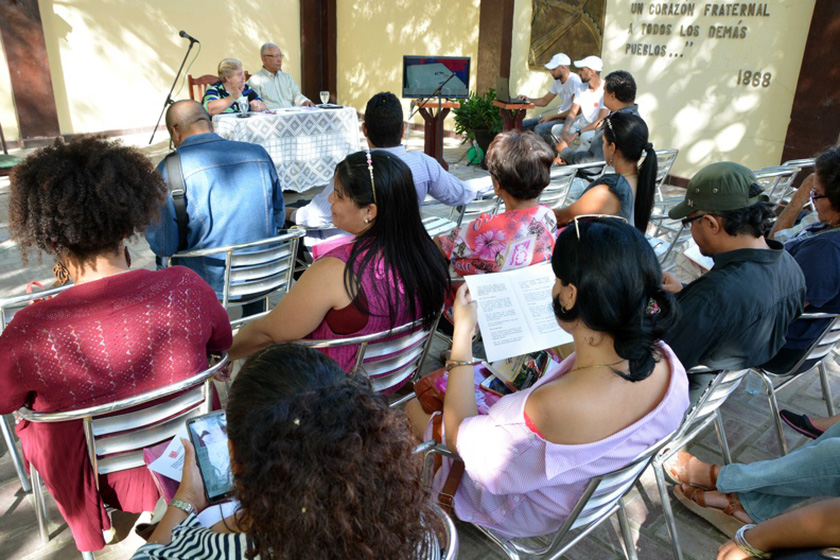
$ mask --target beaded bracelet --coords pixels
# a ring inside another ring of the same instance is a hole
[[[752,557],[763,559],[767,559],[771,558],[771,554],[755,548],[747,541],[745,535],[746,531],[755,527],[755,524],[747,524],[738,529],[735,535],[734,540],[738,547],[744,552]]]

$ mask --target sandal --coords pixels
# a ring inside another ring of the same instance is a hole
[[[688,465],[693,456],[685,451],[680,450],[677,454],[672,456],[669,460],[664,463],[663,468],[666,477],[672,482],[678,485],[685,485],[707,490],[716,490],[717,472],[716,465],[712,464],[709,465],[709,478],[711,481],[711,486],[707,486],[691,483],[686,479],[682,479],[679,473],[683,473],[682,477],[687,475],[688,469]]]
[[[693,487],[683,486],[674,488],[674,496],[688,509],[708,522],[730,538],[734,538],[735,532],[747,523],[738,519],[733,514],[742,513],[748,517],[736,493],[724,494],[728,500],[728,504],[723,510],[707,506],[705,500],[705,491]]]
[[[813,425],[808,416],[803,414],[797,414],[787,410],[781,410],[779,414],[781,418],[786,424],[799,433],[807,437],[814,439],[819,437],[825,432],[822,430]]]

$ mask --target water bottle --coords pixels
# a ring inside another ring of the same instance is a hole
[[[764,384],[761,378],[754,372],[749,372],[746,378],[745,390],[748,394],[753,395],[757,395],[762,392],[764,388]]]

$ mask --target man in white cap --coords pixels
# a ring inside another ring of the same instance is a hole
[[[561,132],[555,128],[555,136],[562,138],[555,148],[559,154],[574,141],[579,140],[579,148],[587,148],[602,120],[609,114],[609,110],[604,104],[604,87],[600,75],[603,68],[603,61],[597,56],[591,55],[574,62],[575,67],[580,68],[580,80],[588,86],[580,88],[576,93],[565,124]],[[556,132],[560,132],[559,136]]]
[[[539,107],[543,107],[551,103],[557,95],[561,95],[561,102],[556,113],[538,117],[526,119],[522,124],[523,130],[532,130],[544,139],[551,145],[554,141],[551,135],[551,129],[558,121],[566,118],[571,108],[574,95],[581,86],[581,80],[578,75],[570,71],[571,58],[563,53],[557,53],[545,65],[554,80],[550,89],[545,95],[539,98],[533,98],[520,94],[521,98]]]

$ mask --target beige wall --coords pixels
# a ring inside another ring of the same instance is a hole
[[[13,141],[19,137],[19,131],[12,92],[8,67],[2,41],[0,41],[0,121],[7,144],[12,140],[12,147],[16,147]]]
[[[692,2],[673,2],[668,4],[695,4],[695,14],[680,16],[650,15],[650,7],[663,2],[608,0],[603,54],[605,73],[618,69],[630,70],[638,83],[640,111],[650,125],[653,144],[658,148],[679,147],[680,154],[672,171],[675,175],[688,177],[711,162],[727,159],[740,162],[753,169],[779,164],[815,0],[781,0],[767,3],[769,16],[714,16],[703,13],[706,5],[734,3]],[[534,95],[544,93],[551,83],[547,73],[528,71],[526,62],[530,35],[531,0],[517,0],[511,77],[521,91]],[[771,74],[768,87],[736,84],[740,70],[758,71]],[[737,27],[744,38],[709,38],[710,26]],[[641,23],[671,24],[671,35],[643,34]],[[665,47],[665,56],[635,55],[630,52],[629,43],[647,45],[648,50]],[[680,27],[699,26],[700,37],[680,36]],[[631,13],[631,4],[642,4],[642,15]]]
[[[337,98],[339,103],[356,108],[359,112],[363,112],[368,99],[378,91],[391,91],[400,97],[402,89],[402,56],[410,55],[471,56],[470,88],[474,90],[478,48],[479,10],[480,0],[338,0],[337,5]],[[409,114],[409,100],[403,100],[405,116]],[[446,127],[452,128],[451,118],[447,118]],[[417,115],[415,122],[421,123],[422,119]]]
[[[158,118],[163,102],[189,43],[177,35],[181,28],[202,41],[201,51],[189,71],[194,76],[215,72],[219,59],[230,56],[242,59],[247,70],[254,72],[260,68],[259,47],[264,41],[275,40],[287,55],[283,68],[300,80],[300,23],[299,0],[248,0],[237,2],[186,0],[113,0],[106,2],[99,0],[39,0],[60,124],[62,134],[152,127]],[[185,72],[182,76],[182,88],[173,98],[189,98]],[[5,86],[0,83],[0,101],[5,106]],[[194,47],[190,59],[198,51]],[[0,113],[5,124],[5,113]]]

